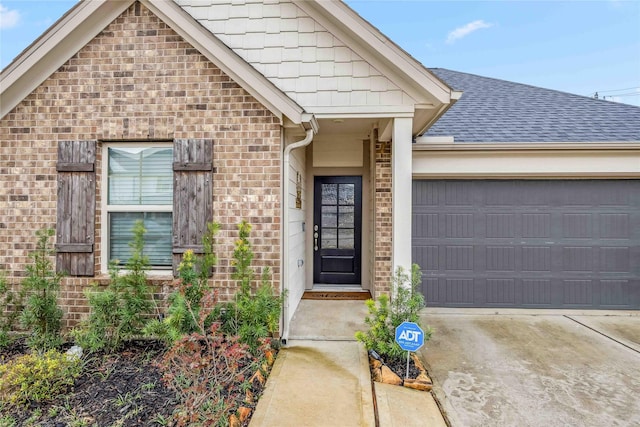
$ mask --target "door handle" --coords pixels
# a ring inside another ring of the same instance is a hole
[[[314,235],[314,251],[318,251],[318,238],[319,234],[318,234],[317,230],[318,228],[316,224],[314,227],[314,231],[315,230],[313,237]]]

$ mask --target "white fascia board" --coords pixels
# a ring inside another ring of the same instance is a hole
[[[417,146],[419,144],[450,144],[454,143],[454,136],[430,136],[432,137],[425,136],[421,136],[423,137],[416,138],[415,141],[416,144],[413,146]]]
[[[443,82],[435,77],[421,64],[384,35],[378,30],[340,0],[326,0],[316,1],[294,0],[295,4],[315,19],[328,30],[350,47],[411,96],[418,94],[424,97],[433,98],[439,103],[450,103],[452,90]]]
[[[126,10],[134,0],[119,1],[93,0],[79,2],[66,14],[49,28],[45,33],[26,49],[10,64],[0,73],[0,117],[4,117],[8,113],[43,82],[104,29],[110,23]]]
[[[453,141],[453,137],[419,137],[413,145],[413,151],[538,151],[561,150],[578,150],[583,151],[606,150],[640,150],[640,142],[558,142],[536,143],[454,143],[443,141],[439,141],[439,138],[451,138]]]
[[[196,21],[183,9],[173,1],[157,0],[141,0],[141,2],[195,48],[259,101],[282,121],[283,115],[290,119],[293,123],[300,124],[304,122],[303,117],[304,109],[289,97],[243,59],[230,49],[209,31]]]

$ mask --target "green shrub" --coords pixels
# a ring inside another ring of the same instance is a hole
[[[234,302],[227,304],[222,312],[221,317],[224,333],[239,336],[241,342],[247,344],[252,351],[256,351],[264,339],[278,331],[281,311],[285,295],[277,296],[271,283],[271,273],[268,267],[262,269],[260,284],[254,293],[252,289],[255,274],[251,266],[254,255],[249,239],[251,227],[245,220],[239,224],[239,238],[236,242],[232,264],[235,270],[231,277],[239,282],[240,289],[235,296]]]
[[[50,350],[43,354],[34,353],[21,356],[6,363],[0,365],[0,402],[5,405],[10,406],[24,405],[29,403],[52,399],[65,392],[74,382],[76,377],[81,373],[82,363],[80,359],[54,350]]]
[[[22,295],[11,290],[4,275],[0,272],[0,350],[10,344],[12,340],[10,334],[14,329],[15,323],[22,309]]]
[[[391,291],[393,297],[390,301],[389,295],[379,295],[377,303],[373,300],[366,300],[369,315],[365,317],[365,323],[369,326],[369,330],[365,332],[361,331],[356,332],[355,336],[358,341],[363,342],[367,350],[373,350],[386,359],[401,360],[406,354],[395,341],[395,328],[405,321],[419,323],[419,312],[424,306],[424,298],[419,289],[421,278],[421,272],[418,265],[413,263],[410,276],[401,266],[397,269],[392,282]],[[430,337],[432,332],[430,328],[423,328],[426,342]]]
[[[121,322],[120,304],[118,294],[115,290],[110,287],[101,291],[95,284],[92,289],[84,291],[91,309],[88,320],[82,322],[70,332],[76,343],[89,351],[97,351],[106,348],[112,350],[118,347],[122,341],[121,332],[119,327]],[[111,275],[114,270],[110,270]]]
[[[36,232],[37,239],[36,250],[29,255],[33,263],[27,266],[27,276],[22,283],[23,289],[27,296],[25,307],[20,317],[21,324],[31,332],[27,340],[28,346],[33,349],[43,351],[58,347],[62,342],[61,331],[63,312],[58,305],[57,302],[62,275],[55,272],[51,258],[54,252],[49,242],[54,233],[54,229],[43,229]]]
[[[197,321],[197,331],[179,338],[164,356],[159,366],[163,373],[163,381],[166,386],[175,391],[179,402],[173,414],[173,421],[175,426],[227,426],[230,414],[236,411],[246,397],[241,385],[246,384],[249,375],[258,369],[259,361],[251,355],[246,345],[238,342],[238,337],[228,337],[221,333],[219,323],[213,323],[205,329],[206,319],[210,316],[215,305],[215,293],[209,291],[203,298],[203,306]]]
[[[119,347],[123,341],[142,334],[145,324],[152,315],[154,306],[151,289],[147,282],[146,272],[149,268],[149,259],[143,254],[145,229],[142,221],[136,221],[133,230],[133,240],[129,244],[132,253],[125,266],[126,271],[122,274],[117,262],[111,263],[109,267],[110,282],[106,289],[101,289],[96,286],[85,293],[91,308],[89,318],[72,332],[77,344],[91,351],[95,351],[103,349],[113,350]]]
[[[204,255],[198,257],[190,250],[186,251],[178,268],[179,277],[176,281],[178,289],[169,296],[170,305],[167,311],[167,316],[163,319],[154,319],[147,324],[144,330],[145,334],[158,337],[169,343],[173,343],[180,337],[197,331],[202,300],[208,288],[208,280],[211,269],[218,261],[214,251],[216,243],[215,237],[219,231],[221,225],[217,223],[208,223],[207,232],[203,237],[203,243]],[[210,318],[205,321],[206,326],[210,326],[212,319]]]

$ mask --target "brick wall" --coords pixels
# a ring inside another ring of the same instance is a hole
[[[83,140],[209,138],[214,139],[214,219],[222,223],[218,249],[220,261],[212,280],[224,299],[235,293],[235,284],[230,278],[230,259],[237,234],[236,225],[244,218],[254,225],[252,234],[257,266],[271,266],[275,284],[280,282],[280,125],[276,117],[143,6],[136,2],[0,121],[0,268],[5,271],[11,283],[18,283],[24,275],[29,253],[34,247],[36,229],[54,227],[56,222],[56,143],[61,140]],[[67,325],[74,324],[88,309],[82,292],[95,278],[66,278],[63,284],[62,295]],[[99,143],[97,160],[96,271],[100,271],[102,241],[100,234],[102,157]],[[166,278],[157,282],[166,289]]]
[[[376,297],[382,293],[389,294],[390,289],[392,266],[392,236],[393,232],[392,213],[392,178],[391,155],[391,146],[389,142],[376,142],[375,161],[375,247],[374,288]]]

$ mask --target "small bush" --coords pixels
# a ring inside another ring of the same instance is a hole
[[[269,335],[277,332],[279,328],[279,322],[282,306],[284,302],[284,295],[277,296],[271,284],[271,273],[268,267],[262,270],[260,284],[254,293],[251,287],[255,276],[251,265],[254,255],[249,239],[251,227],[245,220],[239,226],[239,238],[236,242],[233,261],[234,271],[231,277],[238,281],[240,289],[235,296],[234,302],[227,304],[221,315],[224,332],[231,335],[238,335],[243,343],[247,344],[251,350],[255,352]]]
[[[204,255],[198,257],[190,250],[186,251],[178,268],[179,277],[175,282],[179,288],[169,296],[170,304],[167,315],[164,319],[150,321],[145,327],[144,331],[146,335],[152,335],[162,339],[169,343],[173,343],[183,335],[189,334],[198,330],[197,322],[199,317],[201,302],[208,288],[208,280],[211,269],[218,261],[214,251],[216,243],[215,237],[219,231],[220,227],[219,223],[208,223],[207,232],[203,237]],[[211,319],[206,319],[207,326],[211,325]]]
[[[51,258],[54,252],[50,244],[50,239],[55,233],[53,229],[43,229],[36,232],[37,239],[36,250],[30,254],[33,264],[27,266],[27,278],[21,283],[27,296],[25,307],[20,317],[21,324],[31,332],[27,340],[27,344],[30,348],[40,351],[44,351],[59,347],[62,342],[61,331],[63,312],[58,305],[57,302],[62,275],[55,272]]]
[[[43,354],[27,354],[0,365],[0,402],[8,406],[16,406],[55,398],[66,391],[74,382],[81,372],[82,366],[80,359],[59,352],[55,350],[50,350]]]
[[[126,272],[122,275],[117,263],[112,263],[109,268],[110,280],[108,287],[102,290],[95,286],[90,290],[86,292],[91,311],[88,319],[72,332],[77,344],[91,351],[95,351],[103,349],[116,350],[125,340],[141,335],[146,322],[153,314],[154,303],[150,287],[147,282],[146,272],[149,268],[149,259],[143,254],[145,229],[142,221],[136,221],[133,230],[133,240],[129,244],[132,250],[132,254],[125,266]]]
[[[0,272],[0,350],[10,344],[12,340],[10,334],[14,329],[15,323],[22,309],[22,298],[21,294],[12,291],[10,288],[4,275]]]
[[[419,312],[424,306],[424,298],[418,287],[421,281],[421,273],[418,265],[413,264],[410,276],[401,266],[397,269],[393,279],[391,292],[394,297],[390,300],[388,295],[379,295],[377,304],[371,299],[366,302],[369,314],[365,318],[365,323],[370,327],[367,332],[358,331],[355,336],[358,341],[363,342],[367,350],[374,350],[380,355],[390,360],[401,360],[406,354],[395,341],[395,329],[404,321],[419,323]],[[430,338],[432,331],[428,328],[424,328],[425,342]]]
[[[244,392],[234,395],[233,391],[241,390],[240,385],[247,383],[248,376],[258,368],[258,361],[249,353],[247,345],[238,342],[237,337],[225,337],[219,329],[219,323],[214,323],[206,329],[205,325],[215,304],[215,294],[209,292],[204,296],[197,322],[197,331],[178,339],[163,358],[159,366],[163,373],[163,383],[175,391],[180,402],[173,415],[176,426],[227,426],[229,415],[234,412],[245,397]]]

